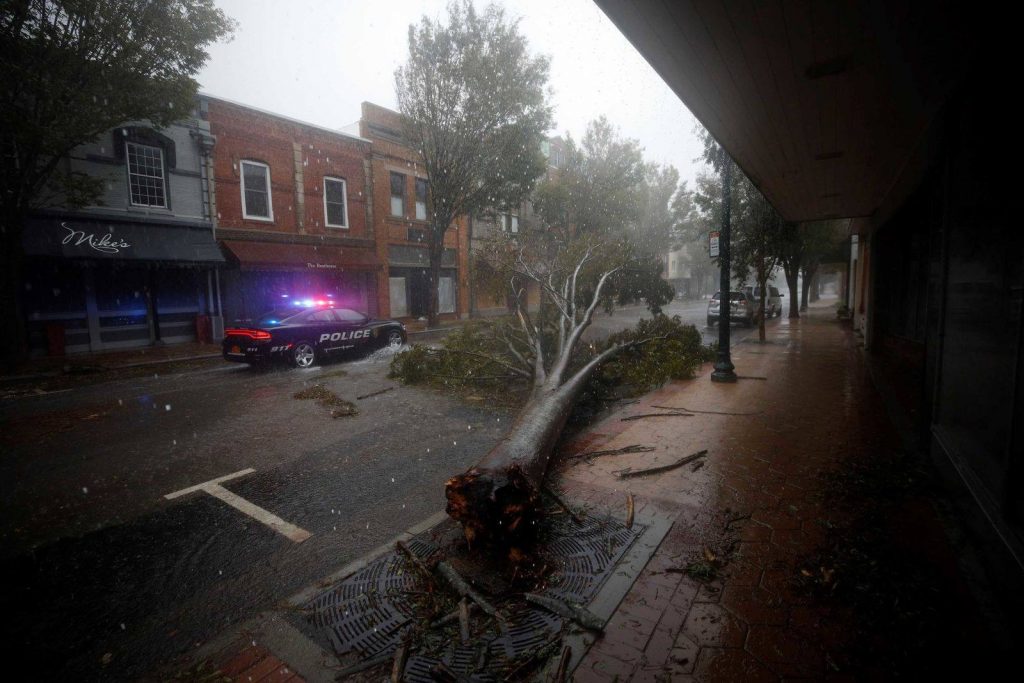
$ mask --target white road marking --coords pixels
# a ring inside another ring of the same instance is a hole
[[[222,482],[241,477],[255,472],[254,468],[248,468],[243,470],[216,478],[212,480],[165,495],[165,499],[169,500],[189,494],[199,490],[204,490],[208,486],[218,484]]]
[[[309,538],[313,534],[285,521],[279,517],[224,488],[220,483],[255,472],[251,467],[243,470],[227,475],[165,495],[165,499],[174,499],[198,491],[203,491],[262,523],[296,543],[301,543]]]

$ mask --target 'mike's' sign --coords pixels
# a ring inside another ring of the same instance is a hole
[[[61,227],[69,233],[63,239],[62,245],[74,244],[76,246],[86,245],[98,252],[109,254],[117,254],[122,249],[130,248],[131,244],[122,239],[113,238],[111,233],[107,233],[99,237],[94,233],[89,233],[69,227],[66,223],[61,223]]]

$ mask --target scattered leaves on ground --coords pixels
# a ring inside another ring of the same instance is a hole
[[[332,418],[358,415],[358,410],[354,404],[338,396],[332,391],[328,389],[321,384],[316,384],[296,392],[292,397],[299,400],[315,400],[321,406],[333,409],[331,413]]]

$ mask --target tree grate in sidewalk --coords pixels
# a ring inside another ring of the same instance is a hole
[[[306,613],[304,629],[319,640],[327,639],[342,661],[365,660],[394,652],[413,626],[432,616],[419,598],[424,592],[424,582],[405,557],[391,551],[310,600],[301,610]],[[507,618],[507,628],[501,631],[494,621],[477,613],[473,620],[475,628],[468,644],[460,644],[458,622],[430,630],[417,640],[417,649],[409,655],[404,681],[434,681],[430,670],[440,662],[457,675],[472,681],[501,681],[520,663],[559,638],[567,624],[563,618],[524,602],[518,592],[508,590],[490,597]],[[552,568],[539,585],[527,587],[533,592],[566,602],[587,605],[611,574],[618,562],[647,527],[637,523],[630,529],[615,519],[585,515],[580,526],[564,516],[551,516],[546,521],[538,564]],[[474,561],[458,540],[459,530],[449,519],[409,540],[407,547],[425,561],[444,547],[444,558],[450,563]]]

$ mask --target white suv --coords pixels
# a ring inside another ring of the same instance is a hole
[[[781,317],[783,311],[782,302],[783,296],[777,287],[769,285],[765,302],[765,306],[768,318],[775,317]],[[747,287],[755,301],[760,302],[760,287]]]

